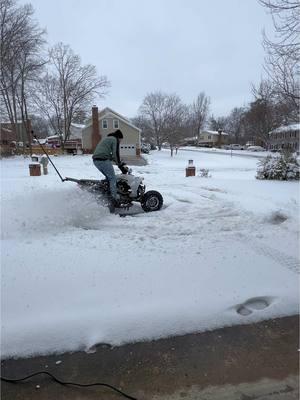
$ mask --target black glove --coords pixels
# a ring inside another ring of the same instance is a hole
[[[127,174],[129,169],[126,164],[122,162],[120,165],[118,165],[119,168],[123,174]]]

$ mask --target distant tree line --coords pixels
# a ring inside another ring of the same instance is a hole
[[[103,97],[110,84],[105,76],[98,76],[95,66],[89,64],[83,66],[79,56],[74,53],[70,46],[60,43],[56,44],[52,48],[46,49],[46,33],[34,19],[34,10],[30,4],[18,5],[16,0],[0,0],[0,56],[1,60],[0,69],[0,104],[1,120],[8,120],[16,133],[17,125],[21,120],[25,128],[26,136],[23,140],[31,145],[30,125],[26,122],[31,119],[32,127],[37,133],[47,135],[50,131],[60,135],[62,147],[69,137],[71,122],[83,122],[87,111],[97,96]]]

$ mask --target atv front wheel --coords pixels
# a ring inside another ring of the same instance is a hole
[[[159,192],[155,191],[147,191],[143,196],[141,201],[141,205],[144,211],[147,212],[157,211],[160,210],[163,204],[163,198],[161,194]]]

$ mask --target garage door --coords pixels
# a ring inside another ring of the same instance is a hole
[[[120,156],[135,156],[136,154],[136,145],[132,144],[121,144],[120,147]]]

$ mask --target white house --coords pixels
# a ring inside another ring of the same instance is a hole
[[[199,138],[199,144],[200,146],[213,147],[217,145],[225,144],[228,140],[229,134],[221,131],[217,131],[205,130],[200,133]]]
[[[295,152],[299,152],[300,134],[300,123],[295,123],[285,126],[281,126],[273,131],[269,132],[269,146],[270,150],[279,150],[284,148],[288,148]]]

